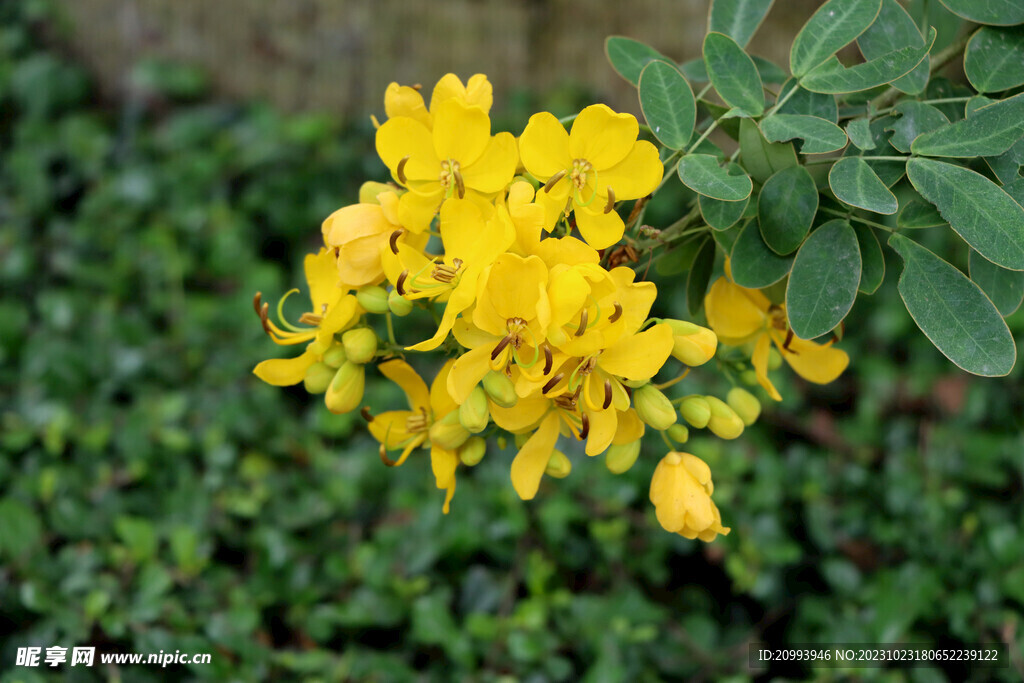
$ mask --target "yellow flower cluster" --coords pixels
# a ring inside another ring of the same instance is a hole
[[[533,499],[544,476],[565,477],[573,461],[557,447],[560,437],[581,441],[588,457],[604,453],[607,469],[620,474],[636,463],[647,426],[661,432],[672,451],[656,468],[649,493],[660,522],[667,530],[707,541],[728,531],[711,499],[711,471],[697,456],[674,452],[689,436],[679,414],[694,428],[707,428],[722,438],[736,438],[757,416],[761,404],[747,391],[735,388],[726,401],[695,394],[671,401],[652,380],[672,356],[684,365],[682,375],[714,357],[720,333],[741,344],[764,329],[764,339],[776,339],[769,310],[755,297],[747,307],[762,317],[736,321],[721,310],[733,307],[717,282],[709,296],[708,315],[713,330],[685,321],[648,318],[658,292],[617,257],[632,247],[615,248],[628,228],[618,210],[624,202],[645,198],[658,188],[664,171],[656,146],[639,138],[637,119],[599,104],[586,107],[575,117],[569,130],[549,112],[534,114],[520,137],[490,131],[491,84],[480,74],[465,83],[449,73],[435,86],[428,107],[418,89],[390,84],[385,97],[386,122],[377,125],[376,149],[391,175],[390,183],[367,182],[357,203],[337,210],[322,223],[323,248],[304,261],[312,306],[295,325],[285,322],[280,303],[276,325],[258,294],[255,303],[265,330],[278,345],[307,344],[299,357],[263,361],[254,373],[272,385],[304,384],[309,393],[324,393],[326,406],[335,413],[354,411],[362,404],[367,365],[371,366],[405,392],[409,409],[383,411],[361,409],[386,465],[399,467],[420,447],[428,449],[437,487],[446,491],[443,511],[448,512],[459,466],[473,466],[483,459],[490,436],[503,444],[510,436],[519,449],[510,466],[512,486],[523,500]],[[448,357],[428,385],[406,360],[411,352],[443,351]],[[414,313],[433,322],[424,338],[396,342],[393,319]],[[761,379],[766,343],[759,338],[753,358]]]

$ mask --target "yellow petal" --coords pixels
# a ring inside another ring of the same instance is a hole
[[[603,352],[597,360],[601,369],[609,374],[631,380],[646,380],[654,376],[667,360],[673,347],[673,337],[671,327],[663,322],[642,332],[625,338]]]
[[[530,437],[517,454],[511,466],[511,478],[514,488],[522,500],[531,500],[536,494],[545,469],[558,439],[560,419],[557,412],[552,411],[543,420],[537,431]]]
[[[769,357],[771,346],[771,337],[767,334],[761,334],[758,338],[751,359],[758,382],[762,386],[772,399],[779,401],[783,399],[768,377],[768,371]]]
[[[637,141],[626,157],[610,168],[600,170],[598,177],[599,192],[607,197],[606,187],[611,187],[617,200],[637,199],[652,193],[658,186],[662,179],[664,169],[656,147],[647,141]]]
[[[455,359],[448,359],[440,369],[431,384],[430,395],[430,406],[435,420],[438,420],[459,407],[451,398],[448,391],[448,382],[451,371],[454,365]]]
[[[448,73],[440,79],[433,90],[430,107],[433,112],[443,101],[454,98],[467,105],[475,105],[488,112],[493,104],[492,87],[484,74],[474,74],[464,86],[458,76],[452,73]]]
[[[433,137],[431,131],[422,122],[406,117],[398,117],[387,120],[376,132],[376,148],[379,156],[398,181],[397,168],[399,163],[404,157],[409,156],[403,167],[404,177],[410,181],[438,180],[440,170],[440,162],[434,150]]]
[[[457,99],[448,99],[438,104],[435,110],[432,106],[434,151],[438,160],[454,160],[464,167],[471,165],[481,156],[490,139],[490,119],[484,110],[476,106],[468,106]]]
[[[443,514],[448,514],[451,500],[454,494],[456,483],[455,474],[459,461],[456,451],[445,449],[432,444],[431,453],[431,464],[437,488],[448,490],[443,506]]]
[[[458,315],[475,301],[475,283],[464,277],[460,285],[453,290],[446,307],[436,333],[429,339],[406,348],[410,351],[429,351],[438,347],[447,337]]]
[[[368,430],[375,439],[389,450],[402,447],[404,442],[414,437],[413,433],[406,430],[407,419],[415,414],[411,411],[399,410],[401,411],[388,411],[374,416],[368,425]]]
[[[544,416],[551,406],[551,400],[541,397],[531,397],[529,398],[522,398],[511,408],[503,408],[494,403],[490,405],[492,420],[501,428],[514,433],[522,433],[534,427]]]
[[[398,210],[398,217],[401,224],[413,233],[421,233],[427,229],[444,200],[444,192],[440,185],[434,182],[404,193],[399,201]]]
[[[583,109],[573,123],[569,138],[569,152],[571,158],[586,159],[599,171],[610,168],[622,161],[633,147],[639,132],[638,122],[634,116],[625,113],[617,114],[604,104],[594,104]]]
[[[525,258],[509,253],[499,255],[490,268],[485,281],[481,279],[480,295],[482,299],[474,312],[474,323],[480,328],[495,334],[502,334],[509,320],[516,318],[529,321],[537,318],[539,310],[548,306],[546,290],[548,271],[543,261],[535,256]],[[500,321],[499,329],[495,330],[485,323]],[[489,321],[488,308],[492,309],[497,318]]]
[[[541,189],[536,196],[536,203],[543,208],[544,215],[544,229],[550,231],[562,217],[565,213],[570,188],[569,181],[564,178],[556,183],[549,190]]]
[[[523,165],[530,174],[542,181],[547,181],[551,176],[572,167],[572,158],[569,154],[569,135],[562,124],[549,112],[540,112],[531,117],[519,140],[519,151]]]
[[[767,298],[755,290],[747,290],[722,277],[714,282],[705,298],[705,310],[709,324],[719,337],[734,340],[745,340],[765,328],[766,315],[769,305]],[[750,294],[756,291],[757,297]]]
[[[515,139],[510,133],[504,132],[497,134],[489,140],[483,150],[473,162],[468,162],[461,167],[461,173],[466,186],[485,194],[498,192],[504,189],[514,176],[518,161],[518,155]]]
[[[385,94],[385,111],[389,119],[400,116],[408,117],[416,120],[428,128],[432,125],[430,115],[426,108],[422,95],[414,88],[400,85],[392,81],[387,88]]]
[[[849,363],[849,357],[847,353],[830,345],[820,345],[810,341],[800,339],[794,336],[790,341],[789,350],[785,350],[777,337],[775,342],[779,347],[782,356],[798,375],[811,382],[821,384],[826,384],[832,382],[845,370]]]
[[[317,355],[308,349],[298,357],[287,359],[270,359],[260,362],[253,370],[254,374],[266,383],[276,386],[290,386],[302,382],[308,369],[316,361]]]
[[[617,420],[617,428],[612,443],[618,445],[630,443],[642,437],[645,430],[645,426],[632,408],[619,414]]]
[[[342,245],[353,240],[382,233],[389,234],[399,227],[392,224],[386,219],[381,205],[375,204],[355,204],[340,208],[333,213],[322,223],[322,231],[326,245],[332,247]]]
[[[466,401],[473,389],[486,375],[490,370],[489,364],[492,347],[487,345],[483,345],[468,351],[456,359],[448,378],[447,385],[448,393],[455,402],[460,405]]]
[[[384,271],[381,260],[382,248],[387,248],[389,234],[382,233],[353,240],[338,248],[337,272],[342,283],[349,287],[357,288],[369,284],[377,284],[384,279]]]
[[[317,254],[307,254],[304,259],[304,272],[309,287],[313,313],[323,315],[323,305],[331,303],[337,299],[341,291],[339,286],[340,282],[337,269],[337,257],[332,249],[321,248]]]
[[[410,408],[415,411],[421,408],[429,408],[430,402],[429,392],[425,382],[408,363],[401,359],[396,358],[382,362],[377,367],[382,374],[400,387],[408,398]]]
[[[671,532],[677,532],[685,528],[689,522],[696,521],[698,526],[702,529],[707,527],[713,519],[710,497],[699,483],[683,465],[680,454],[671,452],[659,462],[652,477],[649,496],[656,509],[656,516],[662,527]]]
[[[595,200],[594,204],[586,208],[576,207],[575,214],[577,227],[583,239],[594,249],[604,249],[614,244],[620,240],[624,232],[624,222],[617,212],[613,210],[607,213],[603,212],[603,207],[594,207],[600,200]]]
[[[606,410],[596,411],[587,411],[590,427],[585,449],[587,456],[593,456],[605,451],[611,443],[616,433],[617,427],[617,412],[613,407]]]

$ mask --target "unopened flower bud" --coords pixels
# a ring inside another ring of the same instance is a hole
[[[705,397],[711,411],[711,416],[707,426],[716,436],[725,439],[735,439],[743,432],[744,426],[743,421],[729,405],[717,398],[712,396]]]
[[[351,412],[357,408],[362,399],[365,386],[365,366],[346,361],[336,372],[326,392],[325,399],[325,404],[332,413],[341,414]]]
[[[396,290],[392,289],[388,296],[388,307],[391,313],[399,317],[403,317],[411,313],[414,304],[408,299],[400,295]]]
[[[678,417],[674,408],[668,398],[651,384],[647,384],[633,392],[633,404],[637,414],[643,422],[657,430],[662,430],[666,429],[677,421]]]
[[[334,343],[324,354],[322,359],[325,364],[333,368],[339,368],[347,359],[343,344],[338,343]]]
[[[521,449],[529,439],[531,435],[530,433],[521,433],[513,435],[513,440],[514,444],[517,449]]]
[[[774,348],[769,349],[768,366],[768,370],[775,370],[782,366],[782,355]]]
[[[378,285],[364,285],[357,290],[356,297],[358,304],[369,313],[378,314],[383,314],[389,311],[388,302],[388,294],[386,290]]]
[[[337,370],[322,362],[317,362],[310,366],[306,371],[304,379],[304,386],[307,392],[311,394],[320,394],[325,392],[329,386]]]
[[[615,474],[621,474],[629,470],[634,464],[638,458],[641,448],[641,442],[639,439],[625,444],[614,444],[608,447],[605,453],[605,463],[608,470]]]
[[[554,449],[550,457],[545,472],[549,476],[560,479],[566,477],[570,474],[572,467],[571,462],[567,456],[559,450]]]
[[[382,192],[395,190],[394,186],[384,183],[372,181],[367,181],[362,184],[359,191],[359,203],[370,204],[379,204],[377,197]]]
[[[365,327],[348,330],[342,336],[342,340],[348,361],[353,363],[364,364],[373,359],[377,349],[377,337],[373,330]]]
[[[692,426],[699,429],[706,427],[711,417],[711,410],[710,406],[705,398],[700,396],[691,396],[682,401],[680,408],[680,413],[686,421]]]
[[[761,411],[761,405],[758,399],[751,393],[739,387],[734,387],[727,395],[726,400],[727,404],[731,407],[742,420],[745,426],[749,426],[755,423]]]
[[[434,422],[429,429],[429,438],[436,445],[449,450],[456,450],[470,438],[470,432],[459,422],[459,411],[453,410],[439,420]]]
[[[717,337],[712,330],[686,321],[668,319],[664,321],[672,328],[674,345],[672,352],[672,356],[689,366],[698,366],[704,364],[714,356],[717,346]]]
[[[471,433],[479,433],[486,428],[490,420],[487,395],[482,386],[478,385],[473,388],[468,397],[459,407],[458,413],[460,423]]]
[[[689,437],[689,431],[687,427],[680,423],[673,425],[666,431],[669,438],[677,443],[682,444],[687,442]]]
[[[635,380],[621,379],[622,383],[626,386],[632,389],[637,389],[646,385],[649,384],[649,380]]]
[[[475,436],[470,438],[459,448],[458,453],[460,460],[462,464],[471,467],[476,465],[481,461],[485,454],[486,448],[486,441],[484,438]]]
[[[507,447],[507,438],[503,435],[499,435],[496,439],[496,443],[499,450],[504,451]]]
[[[482,380],[482,388],[494,403],[503,408],[512,408],[516,403],[518,398],[516,393],[514,384],[508,376],[501,372],[490,371]]]
[[[749,386],[757,386],[759,383],[756,372],[752,369],[749,368],[740,372],[739,377],[740,381]]]

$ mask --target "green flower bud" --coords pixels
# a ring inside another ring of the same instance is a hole
[[[714,356],[717,346],[717,337],[712,330],[686,321],[667,319],[664,321],[672,328],[674,344],[672,352],[672,356],[689,366],[698,366],[704,364]]]
[[[511,408],[516,404],[518,397],[516,393],[514,384],[508,376],[501,372],[490,371],[482,380],[482,385],[485,392],[495,404],[503,408]]]
[[[413,302],[402,296],[395,290],[391,290],[388,296],[388,307],[392,314],[399,317],[403,317],[411,313],[413,306]]]
[[[377,197],[380,193],[391,190],[394,191],[395,187],[386,183],[382,183],[373,181],[366,181],[361,186],[359,190],[359,203],[370,204],[379,204]]]
[[[357,408],[362,399],[365,386],[365,366],[346,361],[337,371],[326,392],[325,399],[325,404],[332,413],[341,414],[351,412]]]
[[[630,380],[625,379],[621,380],[624,385],[632,389],[637,389],[646,385],[651,382],[648,380]]]
[[[517,449],[521,449],[529,439],[531,435],[530,433],[521,433],[519,434],[514,434],[513,437],[514,444]]]
[[[342,340],[348,361],[353,363],[364,364],[373,359],[377,349],[377,335],[369,328],[364,327],[347,330],[342,336]]]
[[[782,355],[774,348],[769,349],[768,366],[768,370],[776,370],[781,367],[782,363]]]
[[[470,432],[459,422],[459,411],[453,410],[446,415],[440,420],[434,422],[429,429],[429,438],[436,445],[449,450],[456,450],[470,438]]]
[[[476,465],[481,461],[485,454],[486,448],[486,440],[481,437],[470,437],[459,449],[458,454],[462,464],[471,467]]]
[[[669,438],[679,444],[685,443],[688,441],[689,431],[685,425],[676,423],[678,424],[673,425],[666,431]]]
[[[696,396],[692,396],[685,399],[680,406],[680,413],[686,421],[692,426],[699,429],[706,427],[711,417],[711,410],[710,406],[704,397]]]
[[[460,406],[458,412],[460,423],[470,432],[475,434],[485,430],[490,420],[487,395],[482,386],[476,385],[465,401]]]
[[[723,439],[735,439],[743,432],[744,426],[743,421],[730,406],[716,397],[706,396],[705,398],[711,410],[711,417],[708,423],[708,428],[717,436]]]
[[[507,438],[503,435],[499,435],[496,439],[496,443],[499,450],[504,451],[507,447]]]
[[[734,387],[727,395],[726,402],[736,413],[742,420],[745,426],[749,426],[755,423],[761,411],[761,405],[758,399],[751,393],[739,387]]]
[[[317,362],[310,366],[306,371],[304,379],[304,386],[307,392],[311,394],[320,394],[326,392],[337,370],[322,362]]]
[[[739,376],[740,381],[749,386],[756,386],[759,384],[756,373],[753,369],[746,369],[741,372]]]
[[[383,314],[389,311],[388,302],[388,294],[386,290],[378,285],[365,285],[357,290],[356,297],[358,304],[369,313],[378,314]]]
[[[572,467],[571,462],[566,455],[559,450],[554,449],[550,457],[545,472],[549,476],[560,479],[566,477],[570,474]]]
[[[674,408],[668,398],[651,384],[647,384],[633,392],[633,404],[637,414],[644,423],[659,431],[666,429],[677,421],[678,417]]]
[[[343,344],[336,343],[324,353],[322,360],[325,364],[333,368],[337,368],[346,362],[347,358]]]
[[[628,443],[609,446],[605,453],[605,463],[608,470],[615,474],[621,474],[629,470],[635,463],[638,458],[641,448],[641,442],[639,439]]]

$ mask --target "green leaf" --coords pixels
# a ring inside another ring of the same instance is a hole
[[[1012,270],[1024,270],[1024,208],[1002,189],[980,174],[956,165],[924,158],[912,158],[907,165],[908,177],[919,193],[938,208],[941,215],[966,242],[986,258],[999,265]]]
[[[876,145],[870,126],[870,121],[865,118],[852,119],[847,125],[846,130],[847,135],[856,147],[863,151],[867,151],[875,149]]]
[[[739,233],[733,246],[730,260],[732,277],[735,283],[743,287],[752,288],[762,288],[778,282],[788,274],[793,262],[793,256],[780,256],[769,248],[764,242],[756,221],[751,221],[745,225]]]
[[[903,259],[904,267],[899,280],[898,290],[912,318],[933,344],[950,360],[965,371],[982,376],[1004,376],[1012,370],[1016,355],[1014,341],[998,310],[979,287],[954,267],[924,247],[899,234],[892,234],[887,242]]]
[[[707,33],[703,45],[703,54],[708,74],[715,89],[723,100],[730,106],[737,109],[752,117],[760,116],[764,110],[764,95],[762,81],[752,60],[736,42],[728,36],[720,33]]]
[[[656,273],[664,276],[673,275],[685,272],[691,268],[694,261],[703,244],[703,240],[693,239],[670,247],[654,260],[654,268]]]
[[[889,215],[898,211],[898,202],[895,196],[878,177],[865,160],[858,157],[845,157],[834,164],[829,174],[829,184],[833,192],[840,201],[852,206],[881,214]]]
[[[792,143],[770,143],[764,138],[756,124],[751,119],[742,119],[740,123],[739,138],[741,156],[745,169],[757,182],[762,183],[769,177],[779,170],[798,164],[798,160]]]
[[[643,68],[652,61],[662,61],[674,67],[674,63],[655,49],[643,43],[627,37],[619,36],[610,36],[605,41],[605,52],[608,60],[615,71],[633,85],[637,86]]]
[[[790,71],[799,79],[834,54],[840,49],[854,40],[872,24],[880,10],[881,0],[830,0],[819,8],[801,29],[791,46],[790,57]]]
[[[916,155],[968,158],[978,156],[998,156],[1010,149],[1024,134],[1024,93],[977,109],[970,117],[950,124],[920,136],[913,143],[912,150]]]
[[[29,552],[41,545],[43,530],[42,524],[37,514],[33,509],[10,497],[0,500],[0,558],[11,559],[16,559]]]
[[[875,21],[857,40],[858,45],[865,58],[869,60],[879,58],[896,50],[907,47],[920,47],[924,41],[916,24],[904,8],[895,0],[883,0],[881,10]],[[924,91],[929,77],[929,62],[923,59],[920,64],[907,74],[892,82],[892,86],[905,93],[915,95]]]
[[[991,300],[1001,315],[1005,317],[1016,311],[1024,298],[1024,272],[1005,269],[994,264],[980,255],[972,249],[969,256],[969,269],[970,279],[981,288]]]
[[[983,27],[972,36],[966,47],[964,58],[964,68],[967,78],[977,91],[982,93],[1003,91],[1024,84],[1024,26],[1007,28]]]
[[[709,80],[703,58],[696,58],[683,63],[678,67],[689,82],[698,83],[705,83]]]
[[[701,310],[714,265],[716,248],[715,240],[707,239],[703,244],[694,261],[687,278],[687,299],[688,309],[691,315],[695,315]]]
[[[788,75],[782,68],[770,61],[755,55],[751,55],[763,83],[770,84],[781,84],[787,80]]]
[[[830,57],[827,61],[813,69],[801,78],[800,82],[803,87],[814,92],[838,94],[862,91],[890,83],[914,70],[927,56],[935,40],[936,33],[932,28],[924,45],[899,49],[876,58],[847,68],[835,57]]]
[[[845,318],[855,301],[861,277],[862,261],[856,234],[848,222],[837,219],[828,221],[815,230],[802,245],[793,262],[786,293],[786,308],[791,328],[796,336],[805,339],[813,339],[829,332]]]
[[[699,195],[698,200],[700,211],[706,223],[716,231],[726,230],[738,222],[746,209],[749,202],[749,197],[739,201],[724,201],[713,199],[703,195]]]
[[[912,142],[920,135],[948,124],[949,120],[940,110],[930,105],[915,101],[909,100],[898,103],[893,112],[900,115],[886,130],[894,131],[889,143],[901,152],[910,154]]]
[[[721,33],[730,37],[742,46],[746,46],[750,39],[756,31],[773,5],[774,0],[712,0],[709,16],[708,31]]]
[[[874,293],[883,282],[885,273],[885,260],[879,241],[873,229],[869,226],[859,224],[854,226],[862,261],[862,269],[859,287],[859,291],[869,295]]]
[[[775,114],[762,120],[760,124],[761,131],[766,139],[771,142],[789,141],[798,137],[804,141],[800,151],[804,154],[816,154],[832,152],[844,148],[848,141],[846,133],[834,123],[813,116],[786,114]]]
[[[774,251],[782,255],[791,253],[797,249],[807,235],[817,212],[819,199],[817,187],[807,169],[799,165],[779,171],[766,181],[758,198],[758,221],[763,241]]]
[[[735,163],[727,169],[722,168],[715,156],[700,154],[688,154],[680,160],[677,170],[678,175],[683,184],[699,194],[725,201],[738,201],[748,197],[752,189],[751,181]]]
[[[987,24],[1001,26],[1006,26],[1024,23],[1024,4],[1016,0],[939,0],[943,5],[955,14],[965,19],[981,24]]]
[[[725,254],[730,254],[741,231],[750,220],[745,219],[725,230],[720,231],[716,230],[711,233],[714,240]]]
[[[691,139],[695,125],[696,103],[691,87],[681,73],[674,67],[659,61],[653,61],[643,68],[638,82],[639,100],[642,112],[655,137],[666,147],[676,150],[682,150]]]
[[[780,90],[778,100],[783,104],[773,113],[778,114],[794,114],[815,116],[834,123],[838,123],[838,109],[835,96],[819,93],[815,93],[800,87],[796,79],[791,78],[785,82]],[[793,88],[798,89],[794,94],[789,94]]]
[[[902,229],[917,229],[943,226],[948,224],[932,204],[914,199],[910,201],[901,209],[897,218],[897,226]]]

